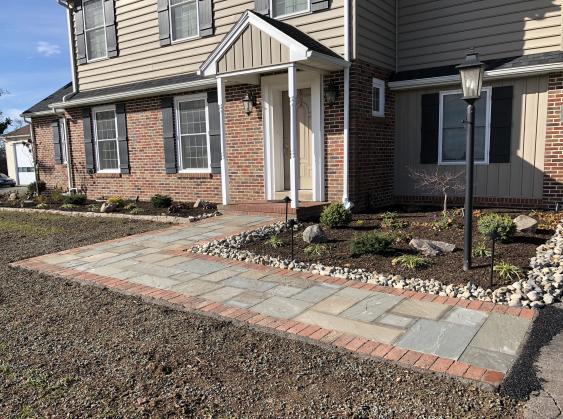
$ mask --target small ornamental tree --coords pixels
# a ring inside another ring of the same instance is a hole
[[[438,167],[434,170],[421,170],[409,169],[409,176],[414,180],[416,187],[420,190],[425,192],[443,195],[443,212],[446,213],[448,209],[447,204],[448,198],[450,195],[464,190],[464,186],[463,182],[464,178],[464,171],[454,171]]]

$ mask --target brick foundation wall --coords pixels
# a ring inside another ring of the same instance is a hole
[[[339,93],[336,102],[331,106],[325,103],[324,118],[324,134],[325,194],[325,200],[332,202],[341,202],[343,194],[344,140],[344,76],[344,72],[340,71],[325,75],[323,82],[325,90],[332,82],[338,89]]]
[[[563,121],[561,117],[563,110],[563,73],[553,73],[549,75],[548,86],[548,99],[547,122],[546,139],[544,161],[543,195],[546,204],[552,206],[558,202],[563,202]]]
[[[511,208],[534,209],[541,209],[546,207],[546,203],[541,199],[526,198],[478,197],[474,197],[474,205],[481,207],[496,207]],[[400,205],[434,205],[442,207],[443,203],[443,197],[435,196],[394,196],[393,203]],[[448,200],[448,205],[459,206],[464,205],[464,197],[450,197]]]
[[[365,62],[357,60],[353,62],[350,72],[351,85],[350,98],[350,185],[350,197],[358,210],[370,207],[379,207],[391,204],[393,200],[395,114],[395,100],[393,92],[386,88],[385,107],[385,117],[373,117],[372,112],[372,90],[373,78],[388,80],[391,75],[390,71],[381,69]]]
[[[57,117],[48,116],[50,117],[33,118],[33,135],[34,135],[37,160],[39,171],[39,176],[40,180],[45,181],[50,188],[58,188],[66,191],[68,188],[68,181],[67,166],[62,164],[56,164],[55,161],[53,139],[53,134],[51,124],[57,120]]]

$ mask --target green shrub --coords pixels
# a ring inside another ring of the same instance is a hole
[[[328,252],[328,248],[326,245],[320,244],[311,244],[304,249],[305,254],[309,256],[318,257],[322,256]]]
[[[144,211],[142,208],[134,207],[136,208],[134,208],[130,210],[130,214],[135,215],[139,215],[145,212]]]
[[[320,222],[325,226],[332,228],[340,226],[345,226],[349,224],[352,220],[352,214],[350,210],[346,209],[342,203],[332,203],[322,211],[320,218]]]
[[[118,196],[111,196],[113,197],[109,197],[106,202],[109,204],[115,205],[115,207],[120,208],[124,207],[125,205],[125,201],[122,197]]]
[[[472,251],[472,255],[475,257],[490,257],[492,254],[491,250],[488,247],[485,243],[482,243],[475,245]]]
[[[88,211],[93,212],[100,212],[101,206],[100,204],[92,204],[88,206]]]
[[[87,201],[87,196],[84,194],[71,194],[73,195],[68,195],[64,196],[63,200],[64,204],[80,205],[84,205]]]
[[[432,229],[439,231],[447,230],[454,226],[455,222],[455,212],[451,211],[446,211],[441,213],[440,218],[440,219],[434,222],[432,226]]]
[[[516,231],[516,226],[513,220],[507,215],[502,215],[495,213],[489,213],[479,218],[478,225],[478,231],[482,234],[488,237],[498,239],[504,242],[510,242]]]
[[[77,208],[77,205],[72,204],[68,203],[60,206],[60,209],[65,210],[73,210]]]
[[[127,204],[124,208],[125,211],[132,211],[134,209],[138,208],[136,204],[134,203],[129,203],[131,204]]]
[[[62,190],[59,188],[54,188],[50,195],[49,200],[49,202],[55,204],[59,204],[63,203],[64,197]]]
[[[401,220],[399,214],[396,212],[384,212],[381,224],[382,228],[395,229],[399,229],[404,228],[408,226],[408,222]]]
[[[523,273],[521,268],[518,267],[507,262],[502,261],[493,267],[493,271],[498,273],[499,277],[502,279],[508,279],[513,280],[516,278],[520,279]]]
[[[353,238],[351,244],[351,251],[352,255],[377,254],[384,253],[389,250],[395,239],[393,235],[384,233],[372,232],[362,234],[358,235]]]
[[[392,266],[399,265],[404,268],[412,270],[427,267],[432,263],[429,260],[423,257],[416,255],[402,255],[397,257],[392,260]]]
[[[37,193],[37,187],[39,187],[39,193],[41,193],[45,192],[46,188],[46,184],[45,182],[40,180],[37,184],[37,182],[33,182],[29,184],[28,184],[27,188],[28,194],[32,194]]]
[[[267,242],[271,247],[275,248],[279,248],[283,246],[284,246],[285,243],[284,242],[276,233],[269,238]]]
[[[170,196],[157,194],[151,198],[151,202],[154,207],[157,208],[166,208],[170,207],[172,203],[172,199]]]

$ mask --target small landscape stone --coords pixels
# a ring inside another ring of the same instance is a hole
[[[455,245],[449,243],[438,241],[429,240],[423,239],[415,239],[410,240],[409,245],[416,250],[420,251],[423,255],[428,256],[436,256],[447,253],[452,253],[455,249]]]
[[[513,220],[516,225],[517,231],[525,233],[533,233],[537,230],[538,221],[531,217],[522,214],[517,217]]]
[[[109,204],[111,203],[104,202],[101,207],[100,210],[101,213],[110,213],[114,212],[116,208],[114,204]]]
[[[303,233],[303,240],[308,243],[323,243],[327,241],[327,237],[321,226],[316,224],[306,228]]]

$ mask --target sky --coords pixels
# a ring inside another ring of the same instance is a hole
[[[18,118],[22,112],[71,81],[67,31],[66,10],[55,0],[3,0],[0,16],[0,89],[9,93],[0,97],[0,112],[12,118]]]

